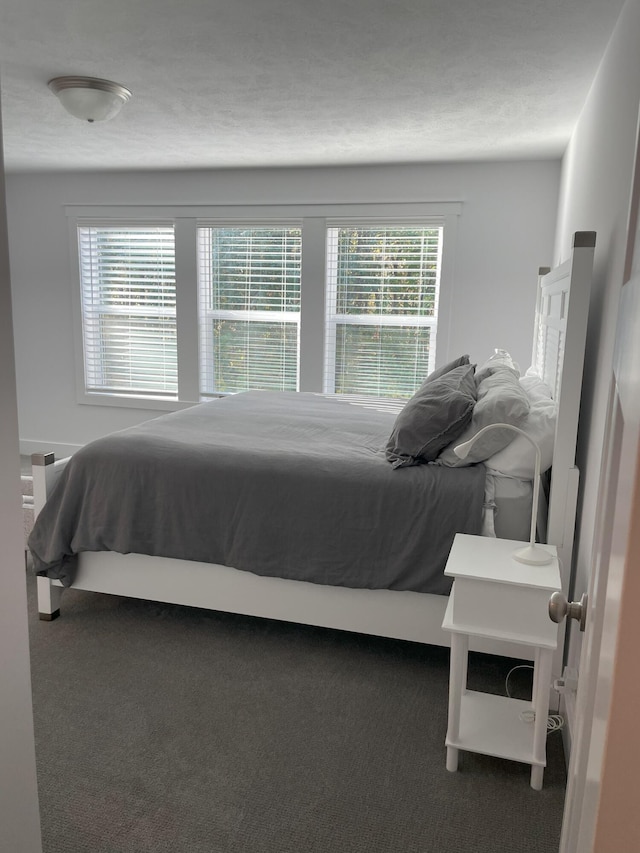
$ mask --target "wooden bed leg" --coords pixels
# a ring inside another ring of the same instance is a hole
[[[54,585],[48,577],[37,576],[37,592],[39,619],[45,621],[51,621],[57,618],[60,614],[60,601],[63,587]]]

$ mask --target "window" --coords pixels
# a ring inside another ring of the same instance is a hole
[[[379,227],[329,227],[327,234],[327,361],[325,380],[327,390],[339,393],[354,393],[378,396],[409,397],[435,365],[435,339],[442,239],[442,228],[402,227],[384,225]]]
[[[256,388],[268,390],[298,390],[300,304],[301,228],[244,227],[240,228],[200,227],[198,232],[199,327],[200,392],[204,397],[221,392],[235,392]]]
[[[112,207],[68,206],[79,284],[74,297],[80,322],[77,335],[78,399],[82,402],[173,410],[212,397],[253,389],[321,392],[408,398],[435,365],[436,337],[441,360],[447,357],[448,302],[451,292],[452,249],[460,203],[414,204],[389,204]]]
[[[174,240],[173,227],[111,227],[93,226],[78,228],[85,382],[86,392],[141,396],[177,397],[176,298]]]

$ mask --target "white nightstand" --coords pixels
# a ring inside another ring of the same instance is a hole
[[[549,595],[562,588],[555,546],[542,546],[555,557],[549,565],[529,566],[512,559],[512,552],[527,543],[462,534],[457,534],[444,572],[455,579],[442,627],[451,633],[450,675],[448,729],[446,738],[448,771],[457,771],[459,750],[473,751],[531,764],[531,788],[541,790],[546,759],[547,722],[553,651],[557,648],[558,627],[548,616]],[[469,636],[489,638],[534,647],[533,693],[531,702],[466,690]],[[534,722],[522,720],[522,713],[535,712]]]

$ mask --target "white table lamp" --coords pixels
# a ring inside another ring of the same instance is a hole
[[[551,563],[553,559],[552,555],[546,550],[538,546],[535,541],[536,533],[541,461],[541,455],[539,446],[528,434],[521,429],[510,424],[496,423],[483,428],[469,440],[455,447],[454,451],[459,458],[465,459],[475,442],[483,435],[492,429],[497,428],[510,430],[524,436],[532,445],[535,451],[535,463],[533,483],[532,509],[530,535],[530,544],[513,552],[513,558],[520,562],[531,565],[545,565]]]

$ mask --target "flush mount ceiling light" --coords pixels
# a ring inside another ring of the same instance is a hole
[[[121,85],[104,79],[75,76],[64,76],[51,79],[48,83],[49,88],[54,92],[66,110],[75,117],[89,122],[104,121],[113,118],[131,97],[131,92]]]

